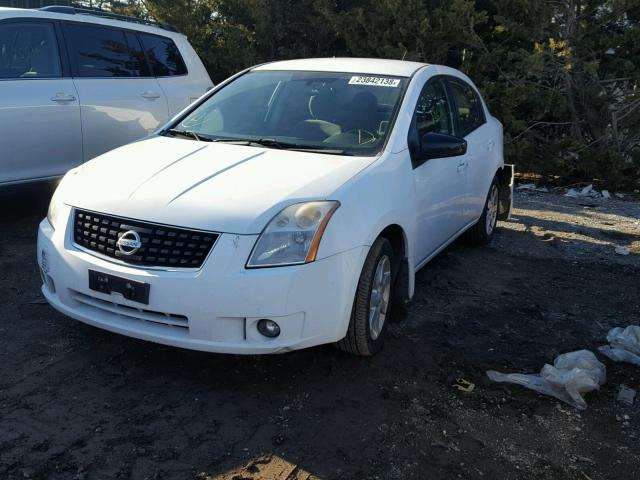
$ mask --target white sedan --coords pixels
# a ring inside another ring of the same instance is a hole
[[[252,354],[281,352],[329,343],[356,355],[372,355],[381,348],[391,313],[413,297],[415,272],[464,232],[479,244],[490,242],[498,220],[510,214],[513,169],[503,162],[502,124],[490,114],[476,87],[463,73],[447,67],[392,60],[333,58],[275,62],[248,69],[225,81],[150,137],[109,152],[67,173],[52,199],[48,217],[40,223],[37,252],[45,297],[54,308],[75,319],[120,334],[169,345],[203,351]]]

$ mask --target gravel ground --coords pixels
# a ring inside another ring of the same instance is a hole
[[[417,274],[416,294],[404,321],[391,325],[385,349],[373,359],[352,358],[327,346],[275,356],[247,357],[190,352],[139,341],[92,328],[62,316],[41,301],[35,253],[35,230],[47,207],[46,193],[35,190],[3,197],[0,226],[0,478],[5,479],[290,479],[637,479],[640,468],[640,401],[629,407],[616,400],[620,383],[640,390],[640,368],[604,360],[609,380],[600,391],[587,394],[588,409],[582,412],[519,386],[491,383],[483,373],[489,369],[511,372],[535,372],[560,353],[586,348],[596,351],[611,326],[640,324],[640,203],[634,201],[575,199],[552,193],[522,192],[517,195],[513,220],[502,225],[491,246],[477,249],[458,241]],[[453,387],[460,378],[476,384],[470,394]],[[628,257],[613,253],[616,245],[630,249]]]

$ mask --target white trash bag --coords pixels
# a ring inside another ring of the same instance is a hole
[[[492,381],[518,384],[543,394],[550,395],[579,409],[586,409],[587,405],[582,395],[597,389],[606,382],[606,367],[595,356],[591,351],[581,350],[560,355],[554,360],[554,365],[545,364],[539,375],[514,373],[506,374],[494,371],[486,371],[487,375]]]
[[[628,362],[636,365],[640,365],[640,326],[629,326],[625,328],[618,327],[611,329],[607,335],[607,339],[610,345],[599,347],[599,350],[602,354],[615,361]]]

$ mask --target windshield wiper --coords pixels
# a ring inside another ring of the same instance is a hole
[[[335,149],[313,148],[302,147],[298,148],[291,148],[288,150],[296,151],[314,153],[326,154],[330,155],[334,155],[353,156],[353,154],[345,151],[346,150]]]
[[[249,145],[254,144],[268,147],[272,148],[276,148],[280,149],[287,148],[289,144],[284,144],[273,139],[258,139],[236,138],[215,138],[210,140],[214,142],[237,144],[240,145]]]
[[[270,148],[282,149],[305,152],[330,154],[337,155],[352,155],[344,150],[318,147],[312,147],[300,144],[281,142],[274,139],[265,138],[263,139],[252,139],[230,138],[217,138],[209,140],[213,142],[228,143],[236,145],[244,145],[248,146],[253,145],[258,145]]]
[[[212,142],[210,141],[214,141],[210,138],[201,134],[198,134],[192,131],[186,130],[181,130],[173,128],[166,131],[166,133],[170,133],[175,136],[180,136],[185,137],[199,141]]]

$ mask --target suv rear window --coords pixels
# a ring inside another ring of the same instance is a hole
[[[0,78],[4,79],[15,78],[52,78],[61,76],[61,65],[55,33],[53,25],[48,23],[28,23],[20,22],[0,25]]]
[[[74,76],[81,77],[134,77],[149,76],[148,68],[139,44],[135,36],[120,30],[89,25],[67,24],[70,40],[70,51],[71,61],[74,68]]]
[[[185,64],[176,45],[171,39],[154,35],[139,33],[144,49],[153,71],[153,75],[159,77],[185,75],[187,71]]]

